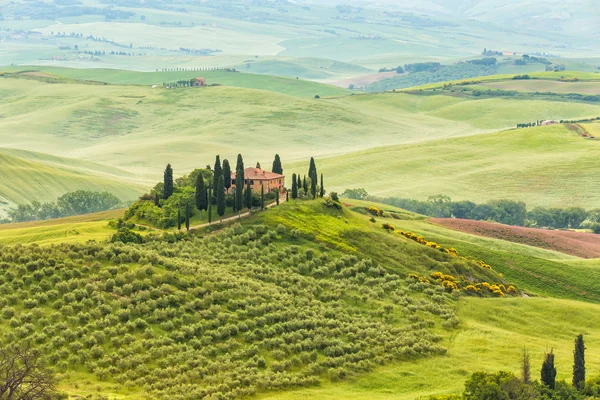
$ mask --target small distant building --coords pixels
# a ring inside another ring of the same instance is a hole
[[[207,86],[205,78],[194,78],[192,81],[192,86],[195,87],[203,87]]]
[[[544,120],[541,122],[541,126],[546,126],[558,124],[560,122],[553,120]]]
[[[249,182],[254,193],[260,193],[262,186],[264,189],[265,194],[274,191],[284,192],[285,176],[283,175],[263,170],[259,168],[246,168],[244,171],[244,183],[246,186]],[[235,188],[236,172],[231,173],[232,188]]]

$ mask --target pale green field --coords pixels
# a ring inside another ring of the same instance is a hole
[[[265,399],[297,400],[311,398],[330,400],[343,398],[356,400],[379,399],[392,399],[409,400],[434,394],[461,393],[466,379],[475,371],[495,372],[502,369],[519,374],[521,350],[526,347],[530,353],[532,365],[532,376],[537,379],[544,352],[552,348],[556,356],[557,378],[569,380],[572,372],[572,362],[573,341],[576,335],[584,333],[586,342],[586,365],[589,376],[597,376],[600,370],[600,337],[595,334],[600,328],[600,322],[596,317],[600,310],[600,306],[581,302],[543,298],[486,299],[462,298],[457,306],[458,316],[463,323],[458,332],[447,336],[443,342],[449,351],[446,356],[407,362],[396,366],[383,367],[371,373],[345,382],[283,393],[267,394],[259,397]]]
[[[129,199],[160,179],[165,165],[172,163],[177,177],[213,162],[215,154],[233,161],[241,151],[247,164],[269,166],[275,153],[281,154],[286,174],[305,171],[305,164],[310,156],[318,157],[318,165],[327,177],[327,189],[341,191],[349,187],[363,187],[373,194],[421,198],[440,193],[476,201],[501,197],[519,198],[534,204],[576,204],[592,207],[598,198],[592,182],[597,142],[579,140],[559,127],[537,130],[481,135],[512,127],[520,122],[541,119],[575,119],[600,115],[600,106],[583,103],[501,98],[481,99],[440,95],[415,95],[392,93],[315,99],[297,97],[300,91],[317,84],[282,78],[281,82],[300,85],[295,89],[288,86],[292,96],[266,90],[226,87],[167,89],[147,86],[83,84],[61,79],[56,83],[48,83],[28,77],[2,79],[1,98],[0,141],[4,146],[96,162],[102,165],[61,161],[45,156],[28,157],[22,171],[32,170],[26,163],[43,163],[68,174],[74,166],[81,173],[66,179],[42,179],[34,182],[41,187],[31,192],[31,180],[11,189],[10,199],[52,199],[68,188],[72,180],[101,180],[83,187],[106,187],[116,180],[114,192]],[[62,73],[71,72],[74,78],[148,82],[165,73],[141,73],[105,70],[83,71],[61,69]],[[260,80],[266,76],[229,73],[229,76]],[[284,85],[275,82],[276,90],[285,91]],[[139,185],[122,186],[123,181]],[[514,158],[523,159],[522,163],[513,163]],[[25,157],[25,152],[11,157]]]
[[[130,173],[114,168],[75,159],[56,157],[45,154],[0,148],[0,216],[17,204],[30,202],[36,200],[42,202],[54,201],[65,193],[78,190],[107,191],[114,194],[123,201],[136,199],[148,186],[139,183]]]
[[[595,208],[600,202],[600,191],[596,183],[599,172],[597,160],[600,155],[600,141],[583,139],[562,126],[553,126],[509,131],[491,134],[431,141],[418,144],[383,147],[335,157],[319,159],[317,163],[320,172],[325,173],[327,189],[341,192],[347,188],[363,187],[371,194],[386,197],[394,196],[419,199],[438,194],[447,194],[455,200],[469,200],[477,202],[503,198],[525,201],[529,207],[540,206],[580,206],[586,208]],[[294,164],[290,170],[304,174],[304,164]],[[592,132],[598,132],[598,124],[587,124],[585,128]],[[455,117],[463,117],[457,110]]]
[[[109,238],[116,231],[108,227],[108,222],[113,219],[117,219],[123,215],[125,210],[121,209],[79,216],[57,219],[53,220],[11,224],[0,224],[0,244],[12,245],[15,244],[30,244],[35,243],[39,245],[46,245],[64,243],[83,243],[89,240],[103,241]]]

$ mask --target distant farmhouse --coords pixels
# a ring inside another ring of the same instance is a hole
[[[546,126],[558,124],[559,122],[555,120],[544,120],[541,122],[541,126]]]
[[[197,77],[192,80],[192,86],[195,87],[203,87],[207,86],[205,78],[201,78]]]
[[[263,170],[259,168],[246,168],[244,171],[245,185],[250,184],[254,193],[260,192],[262,186],[265,193],[269,193],[273,191],[279,191],[280,193],[284,191],[285,176],[283,175]],[[232,188],[235,188],[235,183],[236,175],[233,171],[231,175]]]

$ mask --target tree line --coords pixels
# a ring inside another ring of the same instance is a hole
[[[456,218],[499,222],[503,224],[518,226],[561,229],[569,229],[590,228],[600,234],[600,209],[586,210],[580,207],[554,208],[536,207],[529,211],[525,202],[504,199],[492,200],[482,204],[477,204],[471,201],[453,201],[449,196],[441,195],[431,196],[425,201],[394,197],[382,198],[370,195],[363,189],[346,189],[341,196],[352,199],[364,199],[379,202],[431,217],[442,218]]]
[[[36,200],[28,204],[20,204],[15,208],[9,210],[8,213],[11,222],[23,222],[41,220],[45,220],[77,215],[81,215],[114,209],[123,205],[122,201],[114,195],[108,192],[96,192],[80,190],[73,192],[67,193],[58,198],[55,202],[42,203]]]

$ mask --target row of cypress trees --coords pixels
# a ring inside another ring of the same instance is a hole
[[[585,365],[585,348],[583,335],[579,334],[575,340],[574,359],[572,381],[572,385],[578,390],[584,389],[585,385],[586,370]],[[555,357],[552,349],[550,352],[545,354],[544,360],[541,371],[541,380],[543,384],[554,390],[556,385],[556,379],[557,371],[554,363]],[[522,378],[524,383],[531,383],[531,377],[529,365],[529,358],[528,353],[524,350],[522,365]]]
[[[323,197],[325,193],[323,177],[322,172],[320,176],[320,181],[319,192],[317,193],[318,174],[315,162],[313,157],[311,157],[309,165],[308,176],[308,181],[306,174],[302,179],[300,175],[292,174],[292,180],[291,195],[292,199],[297,199],[299,196],[299,189],[303,189],[305,193],[311,193],[313,199],[319,197]]]

